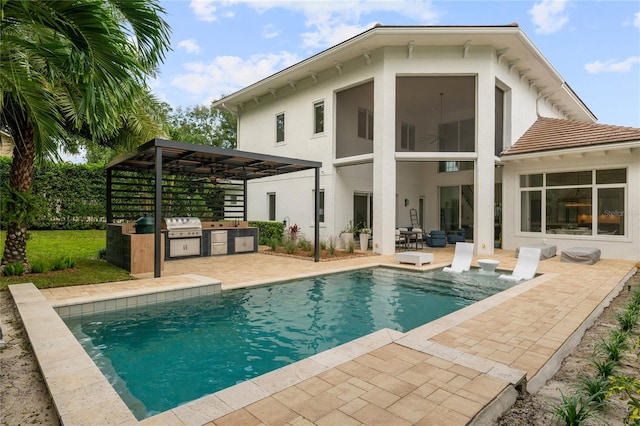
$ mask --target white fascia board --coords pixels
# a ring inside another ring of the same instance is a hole
[[[368,153],[370,154],[365,154],[336,159],[332,163],[334,167],[348,166],[361,164],[372,163],[373,161],[373,153]]]
[[[524,154],[508,155],[500,157],[500,161],[503,163],[539,159],[546,157],[575,156],[587,154],[612,152],[617,151],[629,151],[640,148],[640,140],[634,141],[610,144],[602,144],[585,147],[580,147],[557,150],[542,151]]]

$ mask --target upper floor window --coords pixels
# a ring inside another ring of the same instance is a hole
[[[284,113],[280,113],[276,115],[276,143],[284,142],[285,138],[285,115]]]
[[[363,108],[358,108],[358,137],[364,139],[373,140],[373,112]]]
[[[324,133],[324,101],[320,101],[315,103],[314,104],[314,134]]]

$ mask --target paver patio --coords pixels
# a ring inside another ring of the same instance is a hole
[[[221,282],[224,289],[377,265],[398,266],[393,256],[372,256],[320,263],[257,253],[223,257],[199,258],[165,262],[163,278],[155,280],[141,275],[142,280],[41,290],[28,285],[11,286],[12,291],[48,386],[65,424],[143,424],[147,425],[190,424],[228,425],[275,424],[304,425],[395,424],[450,425],[481,424],[494,418],[515,401],[518,386],[535,392],[554,372],[582,335],[635,271],[635,262],[603,259],[594,265],[560,263],[559,256],[539,262],[538,277],[478,303],[405,333],[383,330],[283,368],[138,422],[111,389],[107,389],[96,368],[53,309],[119,297],[146,297],[150,292],[173,291]],[[405,269],[424,270],[445,266],[452,261],[453,248],[424,250],[435,255],[433,265],[400,265]],[[486,256],[500,261],[499,269],[512,269],[517,261],[513,251],[500,251],[494,256]],[[85,395],[80,403],[69,396]]]

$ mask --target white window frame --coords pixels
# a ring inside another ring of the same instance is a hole
[[[277,145],[281,145],[285,143],[286,139],[286,117],[285,112],[280,112],[275,115],[275,142]],[[282,116],[282,140],[279,139],[280,135],[280,127],[279,120]]]
[[[316,136],[324,135],[326,123],[325,102],[324,100],[320,100],[313,103],[312,118],[313,131],[313,135]],[[318,132],[317,112],[317,108],[322,106],[322,129]]]

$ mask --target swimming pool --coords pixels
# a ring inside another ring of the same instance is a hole
[[[134,309],[68,319],[67,324],[139,420],[278,368],[383,328],[407,331],[508,288],[513,284],[473,272],[460,275],[451,275],[439,271],[413,272],[384,268],[373,268],[271,285],[227,291],[213,296],[138,307]]]

